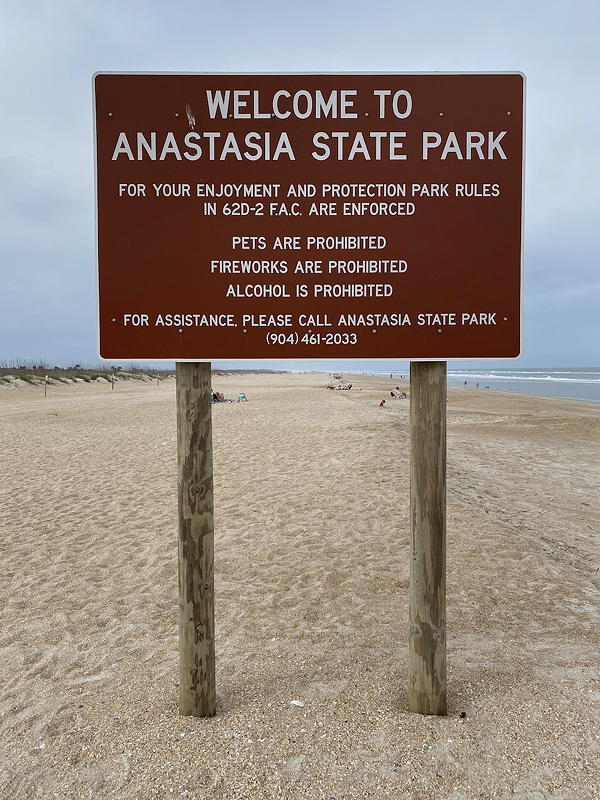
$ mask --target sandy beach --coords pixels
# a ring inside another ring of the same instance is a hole
[[[174,382],[52,386],[46,400],[40,387],[0,388],[1,463],[0,502],[0,799],[5,800],[143,800],[150,798],[337,800],[487,800],[507,798],[597,799],[600,785],[600,584],[599,559],[600,407],[596,404],[459,388],[448,390],[448,718],[424,717],[407,712],[409,521],[409,401],[388,398],[396,380],[353,376],[353,392],[326,391],[327,374],[219,376],[213,386],[231,398],[243,390],[250,401],[213,407],[216,529],[215,560],[218,714],[207,720],[178,716],[176,427]]]

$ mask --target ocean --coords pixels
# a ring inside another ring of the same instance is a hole
[[[558,397],[600,402],[600,368],[593,368],[523,369],[476,369],[448,370],[448,384],[463,387],[466,380],[468,387],[485,388],[543,396]]]
[[[596,402],[600,402],[600,368],[538,368],[480,369],[454,369],[449,363],[448,374],[448,385],[459,386],[473,388],[507,391],[533,395],[574,399]],[[408,364],[405,370],[391,370],[393,378],[408,377]],[[369,374],[389,375],[391,373],[380,369],[363,370]]]

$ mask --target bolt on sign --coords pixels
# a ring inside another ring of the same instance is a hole
[[[392,358],[430,359],[516,357],[520,353],[524,78],[522,74],[105,74],[94,76],[95,101],[100,353],[103,358],[147,359]]]

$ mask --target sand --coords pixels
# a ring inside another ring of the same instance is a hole
[[[214,381],[229,396],[245,390],[249,403],[214,406],[218,716],[208,720],[178,717],[175,408],[173,383],[53,386],[45,401],[39,387],[0,390],[1,461],[0,504],[0,798],[5,799],[124,800],[154,798],[288,798],[294,800],[553,798],[597,798],[600,783],[598,506],[600,413],[598,405],[452,388],[448,408],[448,718],[424,717],[406,712],[409,524],[408,400],[376,405],[398,381],[353,378],[362,391],[325,391],[326,375],[230,376]]]

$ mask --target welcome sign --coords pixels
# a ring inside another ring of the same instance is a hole
[[[100,353],[103,358],[147,359],[394,358],[431,359],[516,357],[520,350],[521,300],[521,239],[524,81],[522,74],[286,74],[280,75],[106,74],[94,77],[95,102]]]

